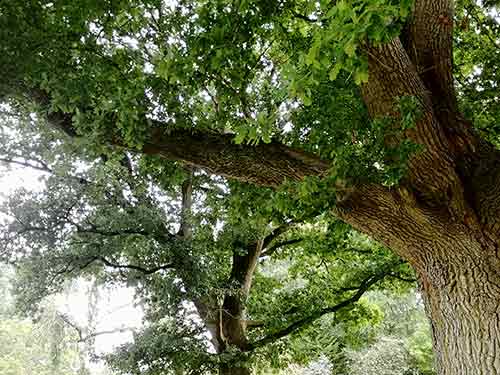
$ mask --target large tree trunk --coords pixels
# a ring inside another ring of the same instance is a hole
[[[481,375],[500,374],[500,226],[499,159],[498,152],[478,138],[458,110],[453,84],[452,63],[453,2],[448,0],[416,0],[414,15],[402,42],[398,39],[380,47],[367,47],[370,79],[362,89],[364,100],[372,117],[394,115],[394,98],[413,95],[422,104],[423,114],[413,130],[407,132],[406,136],[425,147],[424,151],[413,157],[409,165],[409,173],[398,189],[389,189],[379,186],[362,186],[343,198],[338,208],[338,215],[357,228],[384,243],[412,264],[420,278],[427,311],[431,322],[436,358],[436,366],[440,375]]]
[[[441,375],[487,375],[500,374],[500,282],[497,263],[493,268],[490,262],[499,263],[496,254],[491,254],[492,260],[478,258],[467,251],[462,258],[457,258],[454,262],[439,266],[435,265],[436,269],[432,271],[433,282],[423,282],[423,288],[427,310],[431,322],[436,358],[437,371]],[[449,248],[450,252],[460,252],[461,248]]]
[[[497,225],[491,225],[470,216],[460,221],[444,207],[429,207],[416,199],[406,188],[388,189],[370,187],[362,194],[353,196],[339,207],[338,214],[357,228],[372,235],[380,241],[386,244],[411,263],[418,273],[427,312],[431,322],[438,375],[481,375],[500,374],[500,264],[499,241],[494,231]],[[497,218],[492,221],[499,223]]]

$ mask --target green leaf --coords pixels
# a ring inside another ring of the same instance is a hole
[[[356,84],[359,85],[368,82],[368,75],[369,75],[367,70],[356,70],[354,74],[354,79]]]
[[[344,46],[343,50],[347,55],[347,56],[351,58],[355,56],[356,51],[357,47],[357,44],[354,38],[351,38]]]
[[[336,79],[342,68],[342,64],[340,63],[336,63],[330,71],[329,74],[329,78],[332,82],[333,81]]]

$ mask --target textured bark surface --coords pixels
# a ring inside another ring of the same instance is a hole
[[[145,144],[142,151],[147,154],[156,154],[172,160],[178,160],[192,166],[201,168],[212,173],[232,178],[262,186],[277,187],[286,180],[302,180],[305,176],[318,175],[325,175],[330,164],[313,155],[286,146],[278,143],[261,144],[254,146],[233,144],[234,135],[206,134],[197,134],[179,130],[165,135],[162,130],[158,129],[149,142]]]
[[[474,375],[500,374],[500,327],[499,304],[500,286],[498,257],[492,250],[473,243],[467,243],[470,247],[464,248],[466,241],[461,241],[452,250],[460,254],[464,250],[463,256],[455,260],[451,266],[449,261],[440,265],[436,264],[429,268],[427,277],[422,279],[427,311],[431,321],[439,375],[453,375],[457,374]],[[471,250],[478,253],[479,257],[470,255]]]
[[[430,208],[422,205],[405,189],[379,191],[374,195],[368,195],[373,191],[370,187],[368,194],[351,198],[348,205],[346,201],[337,211],[338,215],[357,228],[371,234],[377,239],[391,247],[414,266],[418,273],[428,315],[431,321],[438,373],[442,375],[472,374],[477,375],[500,374],[500,258],[498,240],[485,235],[481,226],[470,219],[460,223],[445,209]],[[384,214],[384,220],[379,219]]]
[[[419,276],[428,314],[431,321],[438,373],[442,375],[482,374],[500,374],[500,238],[500,180],[498,151],[477,136],[459,112],[453,85],[452,58],[453,2],[445,0],[417,0],[414,15],[403,36],[380,48],[367,47],[370,80],[362,89],[365,102],[372,116],[390,115],[395,97],[406,95],[414,96],[421,102],[424,113],[416,127],[406,134],[414,141],[425,146],[425,151],[411,159],[409,175],[399,188],[390,189],[379,186],[362,186],[344,198],[337,210],[338,215],[358,229],[386,244],[414,266]]]

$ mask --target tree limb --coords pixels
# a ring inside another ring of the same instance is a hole
[[[250,351],[276,341],[291,334],[303,329],[314,322],[316,320],[327,314],[333,313],[352,305],[360,299],[367,290],[372,286],[387,276],[387,273],[382,273],[377,275],[373,275],[363,281],[355,293],[349,298],[333,306],[321,309],[306,317],[298,320],[294,322],[282,329],[268,335],[263,338],[248,345],[248,350]]]
[[[103,335],[109,334],[120,333],[128,331],[134,331],[134,329],[125,327],[120,328],[116,328],[111,330],[102,331],[84,334],[84,329],[79,326],[70,319],[66,314],[58,313],[57,315],[64,323],[72,328],[77,332],[78,336],[78,342],[82,343],[87,341],[90,339]]]
[[[277,250],[285,246],[292,245],[304,241],[304,238],[294,238],[296,239],[283,240],[285,241],[278,242],[271,246],[266,249],[260,255],[261,258],[273,255]]]
[[[138,235],[146,237],[150,236],[162,243],[169,241],[175,240],[176,236],[169,233],[167,234],[158,234],[150,232],[145,230],[135,229],[109,230],[102,230],[94,227],[90,228],[83,227],[79,225],[76,228],[76,232],[80,234],[95,234],[103,236],[114,237],[128,235]]]
[[[152,274],[162,270],[166,270],[175,269],[175,267],[173,263],[168,264],[155,267],[148,269],[149,268],[144,268],[140,266],[127,264],[120,264],[114,263],[105,258],[100,256],[94,258],[109,267],[121,269],[129,269],[133,270],[138,271],[146,275]]]
[[[434,102],[434,108],[438,117],[449,116],[443,112],[447,111],[453,115],[459,114],[452,74],[453,70],[452,42],[454,15],[453,0],[415,0],[413,16],[404,36],[405,48],[408,53],[427,89],[431,91]]]
[[[296,223],[292,221],[290,221],[282,224],[272,230],[270,234],[269,234],[264,238],[262,248],[263,246],[263,250],[267,249],[272,242],[287,231],[293,227]]]
[[[10,158],[0,157],[0,162],[8,164],[13,164],[32,169],[44,172],[53,173],[53,172],[47,165],[43,164],[39,161],[34,161],[40,163],[40,165],[37,165],[33,164],[26,160],[23,161],[19,160],[15,160],[14,158]]]
[[[318,22],[318,19],[314,19],[300,13],[299,12],[293,11],[292,13],[293,17],[300,19],[309,23],[314,23]]]
[[[199,168],[214,174],[261,186],[275,188],[279,186],[285,181],[299,181],[308,176],[322,176],[327,174],[330,163],[314,155],[301,150],[290,147],[276,141],[254,145],[244,145],[234,144],[234,135],[211,132],[201,132],[190,129],[173,129],[167,132],[168,124],[144,118],[144,123],[148,123],[149,134],[140,151],[145,154],[156,155],[171,160],[179,161],[188,166]],[[71,114],[67,114],[60,112],[50,112],[46,117],[49,123],[72,137],[78,136],[77,132],[73,125]],[[49,107],[51,100],[50,96],[42,90],[33,89],[29,91],[31,99],[43,108]],[[107,142],[116,146],[128,148],[122,139],[115,135],[108,138]]]
[[[187,169],[188,175],[181,185],[181,215],[181,221],[178,235],[187,240],[190,240],[192,237],[192,227],[191,223],[192,205],[193,181],[194,173],[193,169],[189,168]]]
[[[400,275],[392,273],[387,275],[389,277],[394,278],[401,281],[409,283],[416,283],[418,280],[415,278],[410,278],[404,277]]]

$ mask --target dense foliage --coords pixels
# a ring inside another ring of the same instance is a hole
[[[420,122],[429,118],[428,102],[417,95],[396,94],[381,114],[370,110],[365,89],[370,81],[369,61],[378,61],[369,54],[403,34],[411,23],[415,2],[407,0],[215,0],[50,1],[0,0],[0,94],[2,114],[0,161],[41,172],[42,190],[21,189],[2,204],[1,260],[17,268],[17,307],[26,312],[37,311],[43,298],[59,291],[66,280],[89,276],[101,283],[134,286],[137,300],[145,310],[145,326],[132,343],[107,358],[118,372],[153,375],[173,372],[243,374],[249,367],[260,371],[286,368],[290,363],[305,365],[322,355],[334,368],[351,366],[353,374],[364,373],[388,356],[393,362],[378,373],[394,374],[403,369],[432,373],[420,333],[408,330],[395,338],[388,327],[382,334],[365,328],[380,321],[377,307],[362,297],[368,290],[383,289],[401,293],[414,286],[414,271],[397,256],[337,219],[354,206],[341,205],[358,186],[379,186],[397,195],[394,212],[444,213],[455,220],[465,204],[454,204],[473,189],[459,188],[440,175],[435,186],[410,174],[411,161],[430,150],[412,139]],[[458,104],[470,123],[492,144],[499,144],[499,24],[494,2],[457,1],[452,21],[440,14],[441,25],[457,24],[453,36]],[[442,165],[459,169],[447,155]],[[408,202],[417,206],[413,211],[399,208]],[[462,215],[467,224],[475,214]],[[371,345],[361,351],[360,340]],[[416,224],[434,222],[426,217]],[[378,226],[371,224],[362,228],[368,231]],[[399,182],[411,188],[397,189]],[[347,347],[355,352],[349,360]],[[330,333],[342,328],[341,336]],[[384,241],[387,233],[376,233]]]
[[[18,307],[25,311],[34,311],[43,297],[60,291],[65,282],[82,276],[97,278],[102,284],[135,286],[137,299],[146,311],[147,328],[135,340],[110,359],[123,372],[162,373],[167,367],[196,371],[216,369],[223,363],[250,363],[263,368],[286,367],[288,362],[307,363],[324,350],[317,334],[327,326],[343,325],[342,347],[353,340],[360,341],[359,330],[378,319],[376,310],[363,303],[352,305],[372,286],[406,289],[412,282],[412,273],[404,263],[385,249],[353,231],[327,214],[307,213],[288,217],[265,203],[272,200],[272,192],[223,181],[200,172],[178,170],[178,178],[165,180],[153,160],[141,160],[124,153],[109,153],[96,159],[83,143],[66,138],[49,127],[43,132],[28,119],[5,118],[3,143],[9,158],[22,153],[24,159],[15,159],[26,167],[42,170],[43,190],[20,189],[4,203],[2,212],[8,216],[3,231],[3,259],[18,267],[16,290]],[[241,304],[240,319],[248,329],[243,343],[229,342],[227,346],[210,328],[219,311],[233,297]],[[238,259],[245,259],[257,247],[257,269],[239,265]],[[328,334],[321,338],[337,348],[332,355],[338,355],[339,343]],[[236,275],[245,272],[252,282],[247,287]]]

